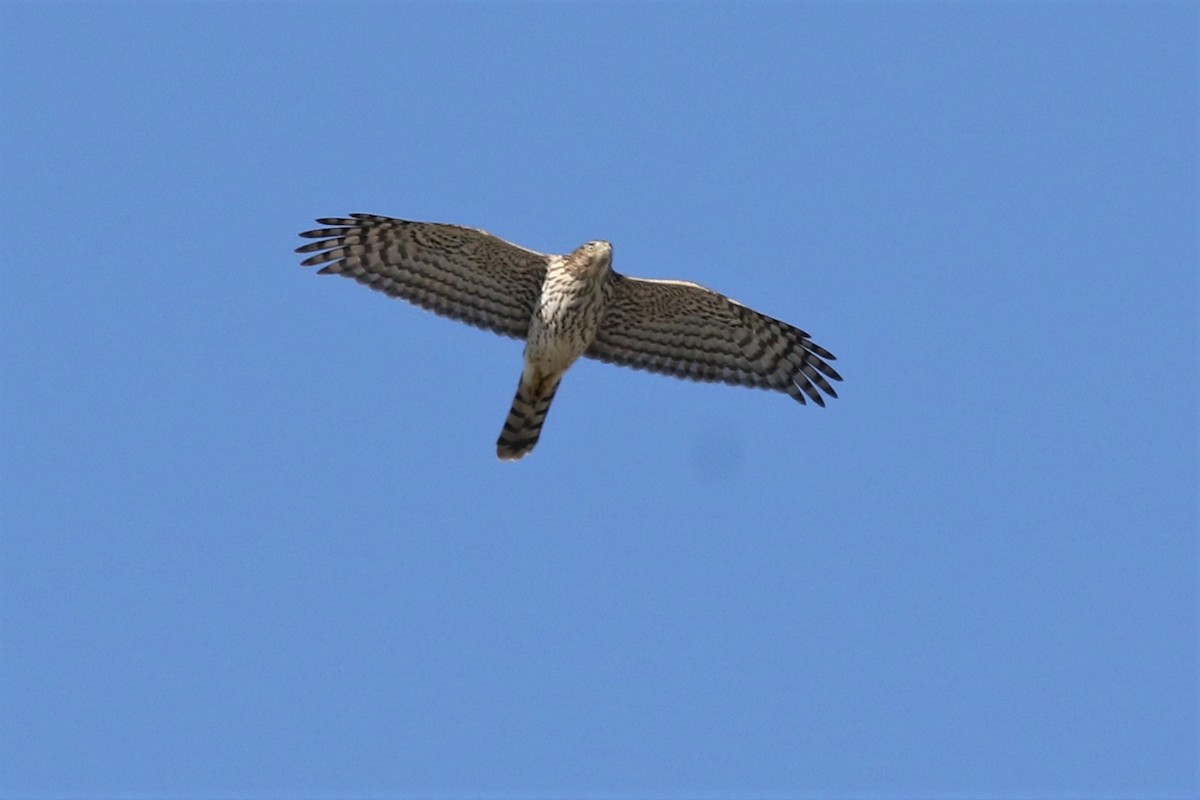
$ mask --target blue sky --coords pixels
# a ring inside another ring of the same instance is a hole
[[[11,797],[1190,797],[1198,794],[1198,308],[1197,5],[1163,3],[790,5],[8,4],[0,37],[0,195],[5,221],[0,334],[0,794]],[[521,346],[300,267],[293,249],[314,218],[357,211],[468,224],[549,253],[604,237],[625,274],[695,280],[805,329],[838,357],[840,398],[821,410],[777,394],[684,382],[582,361],[566,377],[536,452],[516,465],[497,462],[493,447],[520,372]]]

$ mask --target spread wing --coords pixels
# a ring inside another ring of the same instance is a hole
[[[546,271],[547,256],[514,245],[480,230],[444,224],[405,221],[377,215],[351,214],[349,218],[320,218],[316,222],[327,227],[301,233],[301,237],[319,240],[297,247],[297,253],[316,253],[302,261],[303,266],[325,265],[318,274],[339,274],[394,297],[399,297],[435,313],[513,338],[525,338]]]
[[[827,363],[836,357],[812,342],[806,332],[757,312],[695,283],[631,278],[612,273],[605,313],[597,337],[585,355],[606,362],[690,379],[764,388],[785,392],[803,404],[807,398],[822,406],[826,403],[822,394],[837,397],[829,381],[841,381],[841,376]]]

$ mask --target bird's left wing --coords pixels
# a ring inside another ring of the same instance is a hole
[[[806,332],[749,308],[716,292],[690,282],[633,278],[611,273],[605,312],[597,337],[585,355],[606,362],[690,379],[770,389],[784,392],[803,404],[807,398],[823,406],[824,395],[837,396],[829,381],[841,381],[841,376],[827,363],[836,357],[811,341]]]
[[[525,338],[545,275],[548,257],[505,241],[480,230],[445,224],[404,221],[383,216],[356,213],[347,218],[320,218],[316,222],[327,227],[301,233],[301,237],[320,240],[297,247],[298,253],[317,253],[302,261],[303,266],[325,265],[318,273],[341,275],[444,316],[515,338]]]

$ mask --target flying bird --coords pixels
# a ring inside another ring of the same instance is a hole
[[[346,218],[317,218],[324,227],[299,234],[314,241],[296,248],[297,253],[315,253],[302,261],[303,266],[323,265],[318,274],[338,274],[446,317],[525,342],[523,369],[513,402],[496,445],[500,460],[518,460],[535,447],[552,400],[565,372],[579,356],[678,377],[782,391],[803,404],[808,399],[824,407],[824,395],[837,396],[829,381],[842,380],[828,362],[836,359],[802,330],[755,311],[719,293],[688,281],[630,278],[612,270],[612,244],[593,240],[564,255],[548,255],[531,251],[477,229],[355,213]]]

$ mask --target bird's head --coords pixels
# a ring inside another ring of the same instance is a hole
[[[612,244],[606,241],[599,240],[586,243],[577,249],[576,253],[587,266],[588,272],[603,273],[610,269],[612,258]]]

